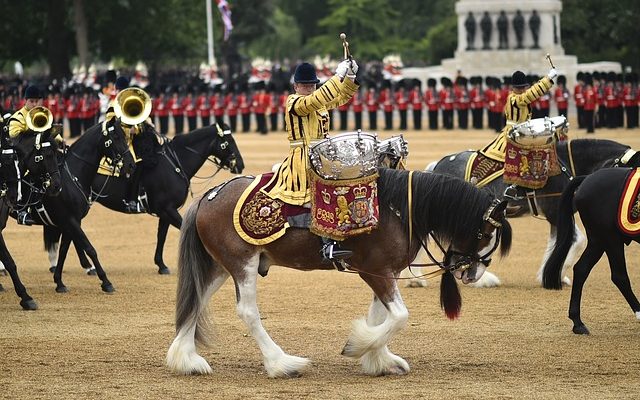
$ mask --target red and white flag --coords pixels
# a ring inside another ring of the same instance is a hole
[[[220,12],[221,16],[224,26],[224,40],[226,41],[229,37],[233,28],[231,17],[231,12],[228,4],[226,0],[216,0],[217,6]]]

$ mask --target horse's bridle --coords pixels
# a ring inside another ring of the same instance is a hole
[[[32,149],[27,154],[24,159],[33,158],[34,163],[38,164],[44,160],[44,156],[41,154],[44,149],[52,146],[52,143],[49,141],[42,141],[42,133],[38,132],[35,136],[35,141]],[[48,172],[46,172],[41,182],[42,188],[35,187],[31,182],[24,180],[24,176],[20,178],[20,181],[24,183],[31,188],[34,193],[44,194],[51,184],[51,179],[52,175]],[[60,175],[59,169],[52,174],[55,175]]]

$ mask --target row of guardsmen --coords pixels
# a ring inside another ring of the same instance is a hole
[[[350,101],[337,109],[330,121],[340,130],[359,129],[377,131],[380,116],[385,130],[408,130],[410,118],[413,129],[421,130],[423,119],[427,119],[429,129],[453,129],[455,124],[460,129],[484,129],[486,120],[487,127],[498,132],[504,125],[504,104],[510,89],[510,77],[499,78],[474,76],[469,79],[459,76],[453,81],[446,77],[441,78],[439,88],[435,79],[428,79],[426,91],[422,92],[420,80],[404,79],[397,82],[385,81],[370,84],[356,93]],[[161,132],[179,134],[207,125],[214,120],[223,120],[229,124],[233,132],[250,132],[252,128],[261,133],[284,130],[284,104],[289,94],[288,90],[277,91],[263,81],[251,85],[246,85],[227,90],[225,85],[206,87],[164,86],[156,91],[146,88],[153,97],[152,116]],[[577,114],[578,128],[593,131],[593,127],[617,128],[625,126],[629,128],[638,128],[638,107],[640,100],[637,74],[595,73],[578,72],[572,94],[567,88],[565,75],[558,76],[556,88],[532,104],[532,118],[554,115],[568,115],[570,102],[574,101]],[[68,120],[70,137],[76,137],[97,122],[106,109],[106,105],[115,95],[115,86],[110,85],[100,91],[80,86],[74,86],[62,91],[56,86],[49,86],[43,105],[52,111],[56,124]],[[0,105],[2,113],[11,113],[21,108],[25,100],[14,90],[0,90]],[[527,76],[530,82],[537,82],[538,76]],[[366,127],[362,119],[365,112],[368,122]]]

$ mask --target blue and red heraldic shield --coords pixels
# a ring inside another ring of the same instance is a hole
[[[618,213],[618,226],[626,234],[634,236],[640,234],[640,200],[638,196],[640,189],[640,174],[639,169],[633,169],[628,176],[620,198]]]
[[[378,174],[360,178],[340,180],[325,180],[310,169],[309,174],[312,196],[311,219],[310,231],[314,234],[340,241],[352,236],[370,232],[378,226],[379,214],[377,191],[377,182]]]
[[[549,177],[557,175],[561,173],[554,142],[544,145],[525,145],[517,143],[509,138],[507,140],[503,178],[505,183],[510,184],[514,184],[531,189],[539,189],[545,186]]]

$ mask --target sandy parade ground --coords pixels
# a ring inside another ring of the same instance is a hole
[[[174,334],[174,312],[179,232],[171,227],[164,256],[173,273],[169,276],[159,276],[153,262],[157,219],[151,216],[118,214],[96,204],[82,223],[117,291],[111,295],[101,292],[98,277],[84,275],[72,248],[63,274],[70,293],[56,294],[43,248],[41,227],[18,227],[12,219],[3,234],[18,265],[21,278],[40,307],[35,313],[21,310],[8,276],[0,276],[6,291],[0,294],[0,398],[13,399],[288,399],[469,399],[488,398],[511,399],[636,399],[640,397],[640,324],[610,280],[607,261],[601,259],[584,288],[582,312],[591,336],[572,335],[567,313],[570,290],[545,291],[535,279],[546,243],[548,223],[532,217],[513,218],[514,241],[509,258],[494,261],[490,269],[502,279],[502,287],[487,289],[462,288],[463,307],[460,319],[450,322],[439,308],[439,282],[431,280],[426,288],[401,288],[410,316],[408,326],[390,343],[390,350],[406,359],[413,369],[407,376],[371,377],[363,374],[357,362],[339,355],[355,319],[366,314],[372,291],[357,276],[333,271],[300,272],[276,267],[258,283],[258,302],[266,330],[287,353],[310,358],[314,363],[302,377],[293,379],[269,379],[264,371],[259,348],[235,313],[235,292],[229,280],[209,304],[216,326],[215,345],[200,351],[214,369],[212,376],[177,376],[168,370],[163,361]],[[417,170],[449,153],[483,146],[494,136],[490,131],[425,131],[406,131],[410,153],[408,167]],[[234,135],[247,165],[244,174],[257,174],[268,170],[285,155],[288,146],[283,131],[262,136],[255,133]],[[640,130],[601,130],[590,137],[615,139],[640,150]],[[626,252],[631,283],[640,283],[639,246],[631,245]],[[192,188],[196,194],[232,176],[223,171],[210,181],[194,179]],[[570,129],[571,138],[587,137],[584,130]],[[213,169],[207,164],[198,175],[208,177]],[[381,139],[396,132],[380,132]]]

